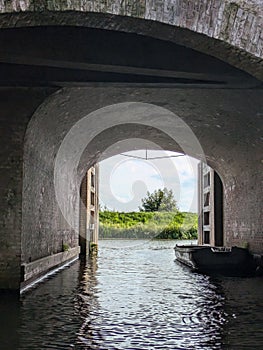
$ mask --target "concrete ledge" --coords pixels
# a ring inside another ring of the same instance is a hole
[[[55,254],[48,256],[27,264],[23,264],[21,267],[21,282],[25,282],[36,278],[59,266],[68,261],[71,260],[79,255],[80,251],[80,246],[69,249],[68,251],[67,251]]]

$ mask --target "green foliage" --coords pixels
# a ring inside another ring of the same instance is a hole
[[[122,228],[128,228],[140,223],[146,224],[152,217],[154,215],[151,213],[147,213],[145,216],[145,213],[139,212],[132,212],[128,213],[118,212],[104,211],[99,213],[99,218],[101,223],[111,226]]]
[[[68,244],[64,243],[62,245],[62,251],[65,252],[69,250],[70,248]]]
[[[98,245],[96,243],[92,242],[90,242],[90,251],[91,255],[97,255],[98,251]]]
[[[143,198],[142,201],[142,207],[138,207],[140,211],[150,212],[163,211],[170,212],[178,210],[176,202],[174,198],[173,191],[166,188],[165,187],[162,191],[161,189],[156,190],[152,193],[151,194],[148,190],[147,193],[147,197]]]
[[[182,213],[178,211],[174,212],[137,212],[123,213],[104,211],[99,213],[100,221],[99,237],[104,238],[141,239],[151,239],[155,238],[160,239],[197,239],[197,214],[191,213]]]

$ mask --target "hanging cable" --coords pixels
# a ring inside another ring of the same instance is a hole
[[[150,157],[148,155],[148,151],[146,147],[145,152],[145,157],[138,156],[126,154],[125,153],[121,153],[120,155],[131,158],[146,160],[153,160],[160,159],[171,158],[175,158],[185,156],[185,154],[173,155],[166,156]]]

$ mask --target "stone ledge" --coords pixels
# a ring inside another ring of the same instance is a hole
[[[80,251],[80,247],[78,246],[73,248],[72,248],[67,251],[55,254],[42,258],[30,263],[21,265],[21,282],[25,282],[36,278],[59,266],[68,261],[71,260],[79,255]]]

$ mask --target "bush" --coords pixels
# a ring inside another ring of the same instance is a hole
[[[192,213],[170,212],[138,212],[122,213],[116,212],[104,211],[99,214],[100,220],[100,227],[99,234],[100,238],[111,238],[134,239],[149,239],[153,238],[162,239],[197,239],[197,214]]]

